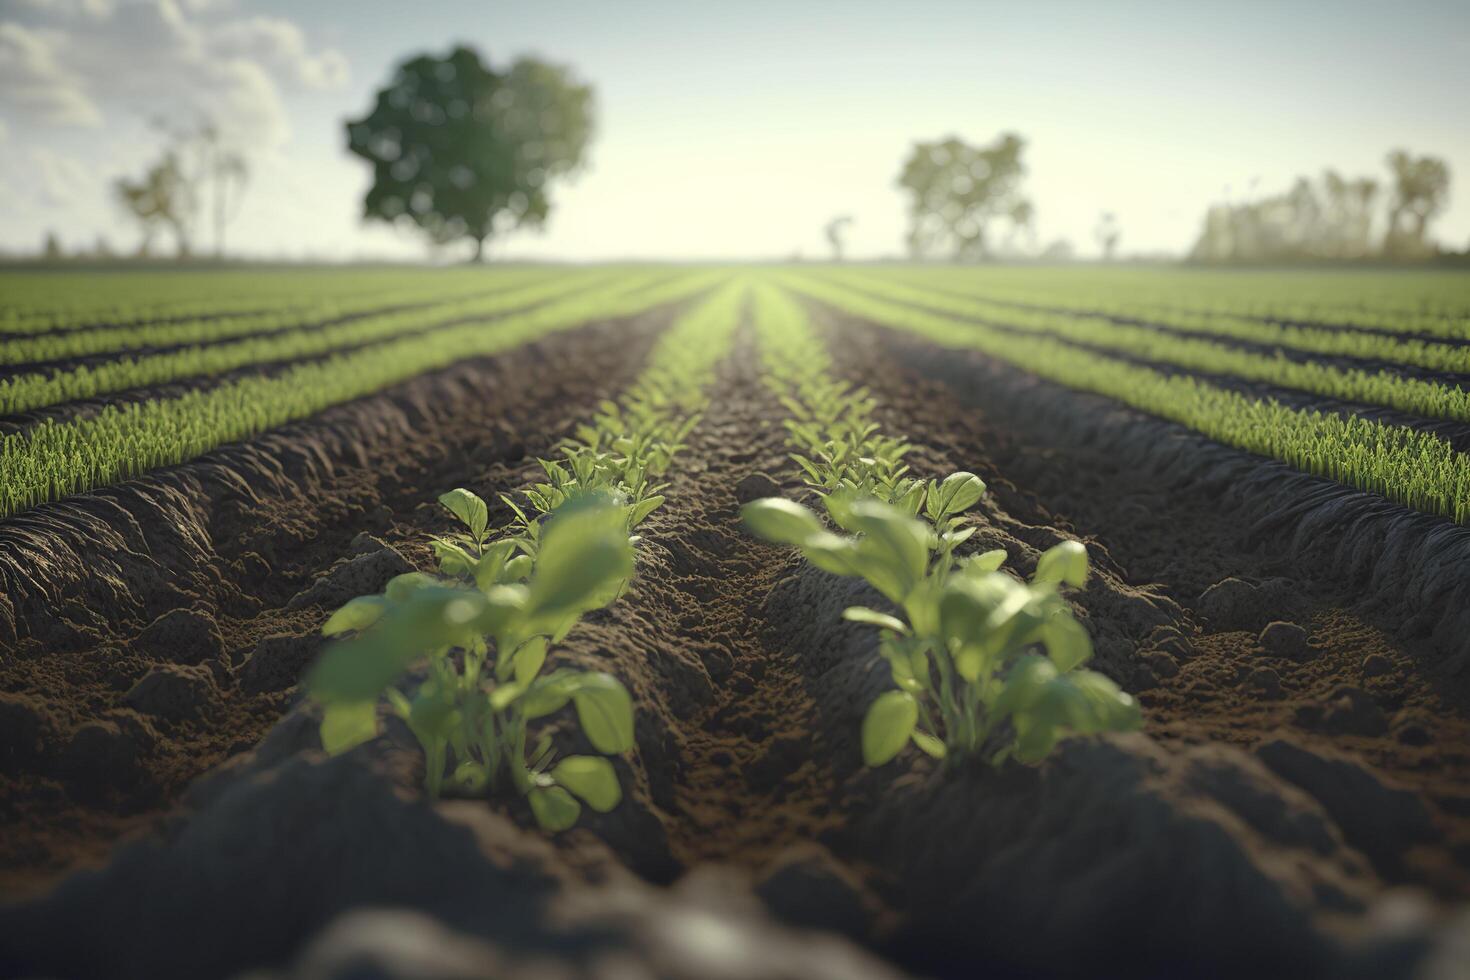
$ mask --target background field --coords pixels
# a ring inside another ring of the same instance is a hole
[[[227,975],[243,963],[283,963],[338,914],[370,901],[416,907],[528,959],[586,948],[672,949],[670,976],[710,976],[687,916],[709,914],[746,951],[770,951],[751,976],[815,976],[970,975],[975,966],[1069,976],[1100,963],[1127,975],[1434,975],[1470,890],[1470,394],[1470,276],[1447,270],[1302,271],[792,263],[788,264],[0,272],[0,884],[29,903],[0,907],[8,956],[62,976],[125,961],[134,975]],[[695,419],[640,536],[633,586],[553,650],[554,664],[607,671],[627,684],[636,706],[635,748],[615,761],[623,802],[546,838],[520,801],[425,803],[420,751],[400,728],[330,762],[319,755],[316,709],[300,688],[330,611],[408,571],[435,567],[429,539],[455,527],[435,497],[459,486],[483,496],[496,529],[563,440],[635,402]],[[811,500],[791,451],[802,391],[847,392],[922,478],[970,470],[988,485],[965,550],[1002,549],[1022,576],[1057,542],[1082,542],[1094,574],[1072,598],[1102,674],[1142,706],[1143,733],[1070,740],[1041,768],[942,767],[912,747],[887,767],[864,767],[858,737],[866,704],[891,682],[870,628],[841,619],[842,607],[883,599],[740,530],[740,505],[768,494]],[[62,936],[94,908],[115,910],[77,945]],[[148,827],[165,832],[114,853],[116,841]],[[119,853],[100,875],[57,879]],[[394,860],[364,860],[390,839]]]

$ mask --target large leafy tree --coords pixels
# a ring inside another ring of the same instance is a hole
[[[552,207],[548,190],[553,180],[578,170],[593,131],[593,92],[565,68],[529,58],[518,59],[506,71],[496,72],[471,48],[457,47],[444,58],[424,54],[401,63],[367,115],[347,122],[348,149],[373,164],[373,183],[363,203],[366,218],[418,226],[434,243],[443,244],[467,237],[474,241],[477,260],[486,240],[499,231],[543,225]]]
[[[1012,234],[1029,225],[1033,215],[1031,204],[1020,191],[1025,172],[1022,156],[1026,141],[1017,134],[1005,133],[987,147],[972,146],[953,136],[936,142],[916,142],[896,183],[910,194],[908,243],[911,255],[919,259],[942,253],[957,260],[989,258],[991,253],[989,234],[991,225],[998,220],[1010,223]]]

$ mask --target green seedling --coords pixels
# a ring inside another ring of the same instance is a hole
[[[632,571],[633,550],[626,528],[626,505],[615,497],[586,495],[559,508],[540,528],[534,563],[512,553],[520,546],[513,540],[485,542],[486,506],[466,490],[442,498],[466,527],[457,537],[440,539],[440,574],[410,573],[393,579],[382,595],[361,597],[340,608],[324,626],[325,635],[344,638],[330,646],[308,677],[308,689],[323,706],[322,741],[329,752],[342,752],[377,733],[377,700],[386,696],[392,711],[407,724],[425,751],[427,789],[437,797],[445,787],[468,794],[497,789],[506,780],[527,797],[540,824],[548,830],[566,829],[578,819],[582,803],[604,812],[617,804],[622,795],[611,762],[599,756],[555,756],[548,739],[528,749],[528,724],[572,706],[587,739],[598,752],[616,755],[633,747],[633,706],[627,690],[609,674],[560,669],[544,671],[549,646],[564,636],[582,615],[615,597]],[[396,685],[405,672],[427,657],[427,677],[409,694]]]
[[[542,826],[555,831],[574,824],[583,804],[602,811],[617,805],[621,792],[610,761],[597,756],[556,757],[546,735],[528,747],[528,724],[571,706],[594,749],[614,755],[632,746],[632,702],[624,687],[607,674],[544,669],[549,653],[585,612],[612,603],[628,585],[637,538],[631,534],[663,501],[661,477],[695,425],[716,364],[734,336],[740,295],[737,284],[726,287],[682,318],[661,338],[644,373],[618,403],[605,402],[593,420],[560,446],[557,458],[538,460],[544,478],[514,497],[500,497],[514,515],[508,527],[492,533],[487,503],[468,490],[456,489],[439,497],[460,527],[432,540],[438,570],[398,576],[381,595],[354,599],[331,617],[323,632],[344,638],[329,649],[309,678],[309,687],[324,707],[322,738],[327,749],[340,752],[376,734],[379,698],[383,696],[424,747],[429,792],[494,790],[508,779],[524,795]],[[403,673],[425,659],[428,675],[411,694],[400,689]]]
[[[977,501],[984,487],[971,474],[957,474],[926,489],[928,524],[893,504],[870,497],[844,504],[846,535],[829,531],[815,512],[786,499],[770,498],[749,503],[742,512],[747,528],[765,540],[797,547],[813,565],[835,574],[862,577],[897,608],[899,616],[864,607],[850,607],[843,616],[880,629],[880,649],[897,687],[873,701],[861,726],[864,761],[876,767],[892,759],[910,742],[937,759],[983,756],[995,765],[1011,757],[1023,763],[1039,763],[1063,736],[1138,728],[1141,720],[1137,703],[1103,675],[1078,668],[1092,655],[1090,638],[1058,591],[1064,585],[1080,587],[1088,576],[1085,548],[1068,541],[1044,552],[1029,584],[997,570],[1006,555],[996,550],[961,559],[954,556],[954,512]]]

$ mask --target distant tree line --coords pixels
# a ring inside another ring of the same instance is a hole
[[[1323,260],[1355,260],[1382,259],[1416,261],[1433,257],[1439,250],[1429,235],[1429,224],[1447,207],[1450,181],[1449,168],[1442,159],[1395,150],[1386,159],[1392,178],[1387,188],[1371,177],[1347,178],[1329,169],[1317,181],[1300,176],[1287,192],[1245,203],[1216,205],[1207,212],[1202,231],[1189,256],[1190,261],[1205,263],[1266,263]]]

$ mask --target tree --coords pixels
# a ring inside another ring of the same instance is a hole
[[[1427,237],[1428,223],[1443,210],[1447,204],[1450,176],[1448,167],[1443,160],[1427,156],[1416,158],[1404,150],[1395,150],[1388,155],[1387,162],[1395,181],[1383,251],[1390,256],[1405,257],[1424,256],[1434,249]]]
[[[1121,230],[1115,213],[1110,211],[1101,212],[1098,223],[1094,231],[1094,235],[1103,254],[1104,261],[1112,261],[1114,257],[1121,235]]]
[[[63,260],[65,256],[58,237],[54,231],[48,230],[44,239],[42,255],[43,259],[48,262],[57,262]]]
[[[925,258],[937,252],[947,252],[953,259],[985,259],[991,256],[988,237],[990,225],[998,219],[1009,220],[1013,234],[1031,221],[1031,203],[1021,194],[1020,185],[1025,173],[1021,158],[1025,143],[1020,136],[1007,132],[988,147],[974,147],[953,136],[937,142],[915,143],[896,184],[910,193],[908,247],[913,258]]]
[[[238,210],[250,171],[244,153],[232,144],[216,123],[205,117],[192,124],[178,126],[165,116],[152,119],[152,125],[166,140],[163,158],[149,170],[141,182],[116,181],[114,187],[117,198],[143,228],[144,236],[139,252],[146,255],[158,226],[167,226],[175,234],[180,258],[189,257],[197,219],[207,197],[213,224],[215,257],[224,257],[226,225]]]
[[[475,259],[480,259],[486,239],[513,228],[543,226],[552,208],[548,190],[554,179],[578,171],[593,130],[593,89],[577,81],[568,69],[523,56],[502,73],[486,65],[475,51],[461,45],[442,58],[424,54],[401,63],[367,115],[347,122],[348,149],[373,165],[373,183],[364,200],[364,219],[416,225],[432,242],[441,244],[468,237],[475,243]]]
[[[1426,258],[1435,250],[1427,235],[1428,224],[1446,205],[1450,175],[1443,161],[1430,157],[1414,158],[1400,150],[1387,157],[1395,182],[1393,199],[1388,203],[1387,228],[1379,245],[1375,245],[1373,230],[1380,183],[1369,176],[1349,180],[1330,168],[1316,181],[1299,176],[1287,192],[1237,204],[1218,204],[1207,211],[1203,229],[1190,255],[1192,261],[1245,263],[1367,259],[1377,257]]]
[[[1374,250],[1371,236],[1374,210],[1379,188],[1378,182],[1371,178],[1345,179],[1332,169],[1325,171],[1322,180],[1326,212],[1327,239],[1326,244],[1327,254],[1335,258],[1358,259],[1371,255]]]
[[[848,215],[842,215],[833,218],[826,225],[824,229],[825,234],[832,251],[834,262],[842,262],[844,255],[844,235],[846,230],[852,223],[853,219]]]
[[[184,173],[177,153],[171,149],[166,151],[160,161],[152,166],[139,182],[120,177],[113,184],[115,198],[140,225],[143,234],[138,254],[147,256],[155,234],[160,227],[169,227],[175,238],[178,255],[181,259],[190,255],[189,227],[197,206],[197,197],[194,186]]]
[[[1055,239],[1042,250],[1040,257],[1042,261],[1051,262],[1070,262],[1074,257],[1074,250],[1071,242],[1065,239]]]
[[[216,258],[223,259],[225,252],[226,226],[238,211],[249,176],[249,166],[243,154],[225,141],[218,126],[207,120],[186,139],[195,146],[199,164],[193,180],[196,185],[207,184],[211,189]]]

